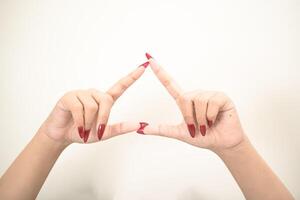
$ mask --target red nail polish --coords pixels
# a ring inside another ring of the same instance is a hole
[[[137,133],[142,134],[144,134],[144,128],[149,125],[148,123],[144,122],[140,122],[140,127],[137,131]]]
[[[85,130],[84,133],[84,142],[85,144],[88,140],[90,132],[90,130]]]
[[[208,120],[208,126],[211,127],[213,123],[211,120]]]
[[[187,126],[190,134],[193,139],[195,136],[195,128],[194,124],[188,124]]]
[[[148,53],[145,54],[147,58],[148,59],[154,58]]]
[[[106,125],[104,124],[99,124],[98,131],[98,133],[97,133],[99,141],[100,141],[103,135]]]
[[[142,67],[147,68],[149,64],[149,62],[148,61],[144,63],[139,66],[139,67],[144,66]]]
[[[78,132],[81,139],[83,139],[84,135],[84,130],[82,126],[80,127],[78,127]]]
[[[206,132],[206,126],[205,125],[201,125],[200,127],[200,131],[202,136],[205,136]]]

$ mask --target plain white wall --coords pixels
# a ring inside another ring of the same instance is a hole
[[[35,133],[58,99],[64,92],[75,89],[95,88],[105,90],[121,77],[145,61],[144,53],[148,51],[170,72],[182,87],[188,90],[201,89],[224,91],[232,98],[237,106],[245,131],[260,153],[292,192],[296,198],[300,198],[299,124],[300,114],[300,3],[296,0],[233,0],[227,1],[215,0],[211,1],[139,0],[91,0],[87,1],[63,0],[40,1],[36,0],[0,0],[0,79],[1,83],[0,126],[1,131],[0,148],[0,172],[3,173]],[[91,145],[72,144],[60,157],[39,195],[39,199],[106,199],[125,200],[176,199],[180,200],[213,199],[243,199],[242,193],[220,159],[209,151],[193,147],[175,140],[132,133]],[[181,116],[174,102],[149,70],[124,95],[112,110],[110,122],[126,120],[141,120],[153,123],[176,123],[181,120]]]

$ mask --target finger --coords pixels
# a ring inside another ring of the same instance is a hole
[[[195,122],[196,122],[194,116],[194,109],[193,102],[191,97],[187,95],[180,96],[177,102],[181,111],[182,114],[185,122],[186,122],[187,126],[188,129],[191,137],[194,138],[196,133],[196,129]]]
[[[78,132],[81,139],[85,138],[84,137],[84,111],[82,103],[79,100],[75,94],[67,94],[62,102],[64,108],[70,111],[75,124],[78,129]]]
[[[210,98],[208,102],[207,113],[207,118],[208,126],[211,127],[215,122],[217,118],[219,112],[221,111],[225,111],[230,109],[233,107],[232,104],[228,103],[230,104],[226,105],[226,102],[231,102],[227,100],[229,99],[225,97],[224,96],[222,93],[218,93]]]
[[[98,104],[95,100],[91,95],[90,93],[85,91],[86,92],[79,92],[77,95],[78,99],[79,99],[83,106],[84,114],[84,139],[83,137],[84,143],[86,143],[89,137],[90,131],[91,130],[95,120],[96,115],[98,111]]]
[[[201,135],[204,136],[206,135],[207,123],[207,110],[209,98],[212,96],[212,93],[207,92],[205,93],[204,93],[196,95],[196,96],[193,101],[194,101],[195,111],[197,122]]]
[[[213,127],[212,126],[215,122],[217,118],[218,112],[219,114],[220,106],[221,106],[219,101],[218,100],[218,99],[212,97],[208,102],[207,109],[206,117],[207,119],[207,123],[209,127]]]
[[[107,95],[108,93],[113,99],[115,101],[124,93],[126,89],[132,85],[137,79],[139,79],[144,72],[146,67],[148,66],[148,62],[145,63],[141,65],[136,69],[126,76],[122,78],[107,91]]]
[[[187,132],[188,132],[185,124],[184,123],[177,125],[168,125],[164,124],[154,125],[153,124],[149,125],[148,123],[144,122],[140,122],[140,127],[137,132],[137,133],[141,134],[150,135],[154,135],[172,138],[179,139],[183,139],[181,138],[186,137]]]
[[[100,141],[104,133],[109,117],[113,102],[112,98],[108,95],[104,93],[101,93],[97,91],[96,91],[92,93],[92,95],[100,105],[99,108],[97,120],[97,126],[95,127],[98,127],[97,132],[98,141],[99,139]]]
[[[158,64],[156,60],[151,57],[149,57],[149,54],[146,54],[147,58],[149,58],[149,62],[152,70],[159,80],[165,87],[169,93],[175,100],[182,94],[182,90],[179,86],[169,74]]]
[[[107,125],[104,132],[103,137],[102,135],[102,140],[108,139],[112,137],[128,133],[137,131],[139,129],[140,125],[138,122],[122,122],[120,123],[116,123],[111,125]]]

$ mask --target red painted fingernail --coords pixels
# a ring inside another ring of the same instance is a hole
[[[103,135],[106,125],[104,124],[99,124],[98,131],[97,135],[98,133],[98,137],[99,141],[100,141]]]
[[[213,123],[211,120],[208,120],[208,126],[211,127]]]
[[[81,139],[84,137],[84,130],[82,126],[80,127],[78,127],[78,132]]]
[[[200,127],[200,131],[202,136],[205,136],[206,132],[206,126],[205,125],[201,125]]]
[[[142,67],[147,68],[149,64],[149,61],[148,61],[144,63],[139,66],[139,67],[144,66]]]
[[[140,127],[137,131],[137,133],[142,134],[144,134],[144,128],[149,125],[148,123],[144,122],[140,122]]]
[[[90,132],[90,130],[85,130],[84,133],[84,142],[85,144],[88,140]]]
[[[195,136],[195,128],[194,124],[188,124],[187,126],[190,134],[193,139]]]
[[[148,59],[154,58],[148,53],[145,54],[147,58]]]

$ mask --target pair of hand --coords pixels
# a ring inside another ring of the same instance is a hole
[[[52,139],[60,143],[67,145],[73,143],[91,143],[111,138],[118,135],[136,131],[141,134],[158,135],[177,139],[198,147],[214,150],[219,150],[233,148],[242,142],[245,138],[238,116],[237,112],[231,100],[223,93],[219,92],[198,90],[189,92],[183,91],[161,66],[148,54],[146,54],[148,61],[140,66],[128,75],[121,79],[106,92],[101,92],[94,89],[84,90],[79,90],[68,92],[60,99],[47,119],[43,124],[41,128],[42,132],[46,134]],[[107,124],[110,112],[112,107],[116,101],[144,72],[149,64],[154,73],[176,102],[181,111],[184,121],[177,125],[168,125],[164,124],[156,125],[152,125],[145,122],[125,122],[109,125]]]

